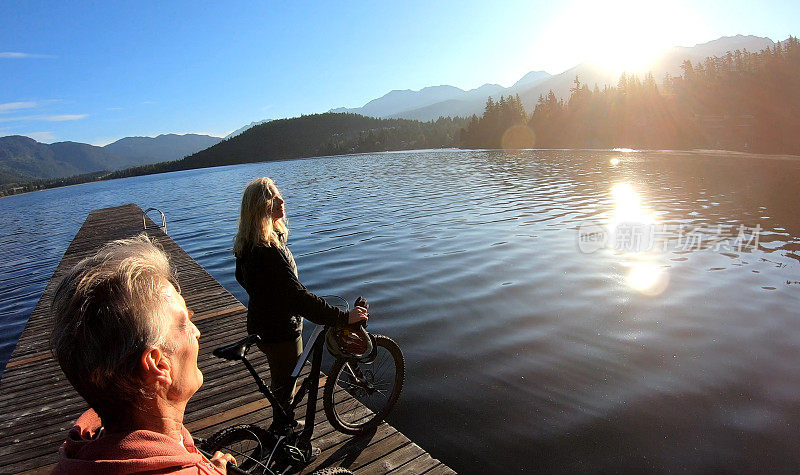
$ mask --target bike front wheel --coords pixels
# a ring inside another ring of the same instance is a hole
[[[375,335],[375,357],[372,361],[364,362],[354,359],[337,359],[332,367],[324,388],[323,403],[326,415],[332,426],[341,432],[351,435],[358,435],[379,425],[397,402],[404,382],[404,359],[399,346],[390,338],[380,335]],[[345,390],[337,392],[337,387]]]

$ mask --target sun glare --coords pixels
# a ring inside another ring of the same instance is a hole
[[[589,59],[611,72],[618,73],[625,71],[638,72],[646,70],[659,54],[672,45],[673,27],[662,28],[665,21],[664,14],[669,14],[663,3],[656,3],[623,0],[615,2],[597,2],[588,16],[596,26],[603,25],[602,33],[592,45]]]
[[[697,32],[706,29],[692,9],[680,0],[669,2],[649,2],[637,0],[611,0],[603,1],[576,0],[566,5],[549,27],[546,35],[564,39],[560,49],[582,55],[584,60],[595,64],[614,76],[622,72],[645,73],[660,54],[669,48],[687,42],[686,31]]]

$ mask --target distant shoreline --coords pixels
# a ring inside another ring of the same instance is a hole
[[[263,163],[294,160],[306,160],[333,157],[339,157],[396,153],[427,153],[447,151],[460,151],[464,152],[475,151],[501,152],[546,151],[576,151],[599,152],[638,153],[677,153],[697,155],[703,154],[710,155],[734,155],[742,157],[748,156],[754,158],[778,160],[800,160],[800,155],[782,154],[770,154],[746,152],[736,150],[708,149],[673,150],[669,149],[639,149],[621,150],[617,148],[603,148],[599,149],[589,148],[554,148],[502,149],[467,149],[447,147],[447,148],[434,148],[407,150],[390,150],[378,152],[364,152],[306,157],[286,158],[281,158],[256,162],[249,162],[234,164],[225,164],[176,170],[162,171],[151,173],[142,173],[125,176],[112,176],[125,170],[113,171],[103,171],[86,174],[60,178],[36,180],[28,183],[21,184],[11,189],[29,186],[40,186],[39,188],[16,192],[9,192],[5,190],[0,190],[0,199],[57,188],[65,188],[94,182],[109,181],[140,176],[155,175],[185,171],[241,165],[253,163]],[[79,180],[72,183],[58,183],[70,180]],[[86,175],[85,181],[80,179]]]

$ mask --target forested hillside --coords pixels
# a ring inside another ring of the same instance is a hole
[[[770,153],[800,154],[800,42],[791,36],[787,41],[756,53],[738,50],[721,57],[711,57],[700,63],[684,62],[682,76],[664,78],[660,87],[651,74],[640,80],[637,76],[623,74],[615,87],[591,88],[576,77],[568,101],[561,100],[552,92],[540,98],[531,116],[527,116],[518,98],[504,98],[497,102],[489,100],[482,118],[473,117],[460,134],[460,145],[471,148],[608,148],[619,147],[667,149],[709,148]],[[514,141],[507,137],[513,132]]]
[[[345,113],[325,113],[271,121],[251,128],[240,134],[222,141],[211,147],[180,160],[144,165],[113,172],[93,173],[62,179],[39,180],[21,184],[10,185],[0,188],[0,195],[24,192],[82,182],[172,171],[244,163],[341,154],[397,150],[456,147],[459,130],[466,125],[466,120],[459,118],[441,118],[436,121],[424,122],[402,119],[380,119]]]
[[[0,185],[6,184],[12,186],[38,179],[55,179],[77,175],[121,169],[138,165],[179,159],[220,142],[221,138],[195,134],[178,135],[168,134],[155,137],[126,137],[103,147],[77,142],[58,142],[50,144],[41,143],[24,136],[10,136],[0,137]]]
[[[437,121],[425,122],[401,119],[381,119],[346,113],[325,113],[271,121],[251,128],[241,134],[223,141],[214,146],[177,161],[134,168],[114,173],[113,177],[244,163],[352,153],[451,147],[456,146],[459,130],[467,124],[462,118],[441,118]]]
[[[26,181],[37,178],[46,177],[55,177],[61,174],[65,175],[76,174],[81,171],[56,160],[54,152],[48,146],[27,137],[17,136],[0,137],[0,184]]]

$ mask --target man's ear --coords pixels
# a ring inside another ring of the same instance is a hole
[[[172,384],[171,363],[163,350],[155,347],[151,347],[142,354],[141,361],[141,367],[145,382],[150,383],[160,383],[168,386]]]

